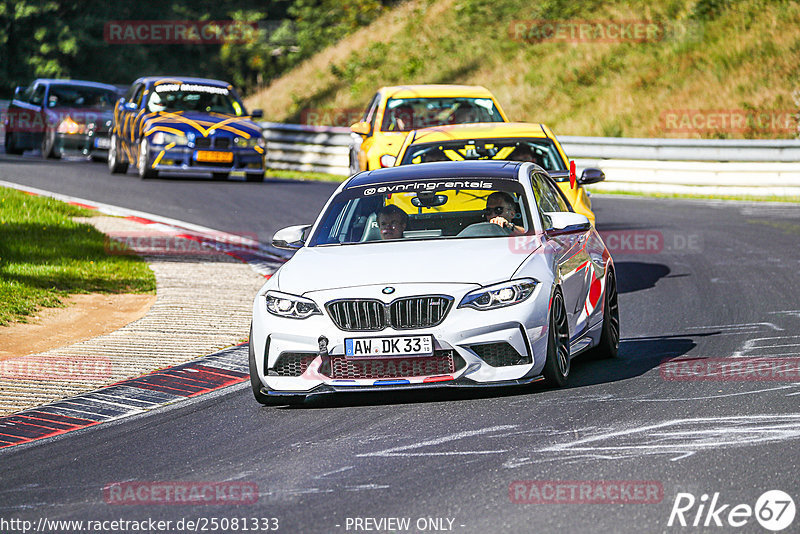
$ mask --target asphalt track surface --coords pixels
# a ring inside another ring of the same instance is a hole
[[[439,531],[472,532],[766,532],[753,516],[738,530],[727,524],[728,512],[737,504],[753,505],[766,490],[786,491],[800,506],[800,382],[788,380],[674,380],[662,363],[672,359],[737,358],[741,361],[800,357],[800,206],[604,197],[594,199],[599,228],[613,244],[619,283],[622,339],[619,359],[604,361],[576,358],[568,387],[554,391],[541,386],[507,390],[414,392],[341,397],[299,408],[259,406],[244,384],[139,416],[0,452],[0,519],[113,520],[232,518],[278,518],[280,532],[386,532],[364,518],[410,518],[409,532],[434,531],[432,519],[443,518]],[[270,181],[260,184],[176,178],[142,182],[134,174],[110,176],[103,165],[80,161],[52,162],[1,155],[0,179],[167,216],[231,232],[254,232],[265,242],[278,227],[312,221],[334,184]],[[102,488],[118,481],[236,481],[256,484],[259,502],[239,505],[107,505]],[[532,504],[513,502],[515,481],[586,481],[649,481],[661,490],[653,503],[558,503]],[[692,527],[702,495],[718,494],[722,527]],[[678,493],[690,493],[699,501],[684,514],[688,527],[667,526]],[[800,515],[783,532],[800,532]]]

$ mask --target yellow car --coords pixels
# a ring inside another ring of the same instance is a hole
[[[361,171],[393,166],[395,157],[407,133],[412,130],[440,125],[470,123],[500,123],[508,120],[496,99],[486,88],[478,86],[442,85],[411,85],[384,87],[378,90],[367,107],[361,121],[353,124],[350,130],[356,134],[350,153],[351,174]]]
[[[595,225],[595,216],[591,209],[591,201],[583,186],[605,180],[604,174],[600,169],[586,168],[580,177],[576,178],[571,164],[556,137],[546,125],[530,123],[484,123],[441,126],[412,131],[408,133],[398,153],[395,165],[401,165],[439,161],[451,161],[489,159],[533,162],[545,169],[556,182],[571,204],[575,212],[585,215]]]

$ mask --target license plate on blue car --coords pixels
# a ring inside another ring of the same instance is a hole
[[[349,358],[365,357],[370,358],[392,356],[421,356],[433,354],[433,340],[431,336],[403,336],[356,338],[345,338],[345,356]]]

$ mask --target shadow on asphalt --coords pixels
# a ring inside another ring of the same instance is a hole
[[[671,271],[668,266],[660,263],[649,263],[634,261],[615,261],[618,290],[619,294],[629,293],[647,289],[653,288],[660,279],[669,275]]]
[[[684,335],[631,338],[621,340],[618,358],[599,360],[594,358],[588,353],[572,359],[572,370],[566,389],[576,388],[619,381],[639,376],[658,367],[661,363],[684,355],[698,344],[691,338],[715,335],[719,332]],[[529,385],[491,388],[459,389],[436,389],[361,393],[356,392],[313,397],[302,404],[283,407],[279,409],[313,409],[442,402],[465,401],[494,398],[501,398],[543,393],[552,388],[541,382]]]
[[[572,372],[567,387],[574,388],[605,383],[609,383],[636,377],[658,367],[663,362],[677,358],[687,353],[698,345],[692,338],[713,335],[718,333],[702,333],[698,334],[633,338],[621,339],[618,358],[601,360],[595,359],[589,354],[578,356],[573,362]]]

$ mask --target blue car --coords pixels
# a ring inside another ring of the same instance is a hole
[[[248,181],[264,181],[266,145],[260,126],[250,119],[262,117],[261,109],[249,114],[232,85],[222,81],[201,78],[175,77],[146,77],[136,80],[115,106],[107,164],[111,173],[125,173],[130,163],[134,165],[141,179],[155,178],[162,171],[192,174],[199,173],[211,173],[214,179],[226,179],[231,172],[243,173]]]
[[[5,130],[5,146],[7,154],[21,154],[26,150],[40,149],[43,158],[59,158],[63,155],[80,155],[89,156],[94,160],[105,160],[109,142],[109,128],[112,116],[112,106],[121,94],[115,86],[90,81],[50,79],[36,79],[28,88],[18,86],[4,116]]]

